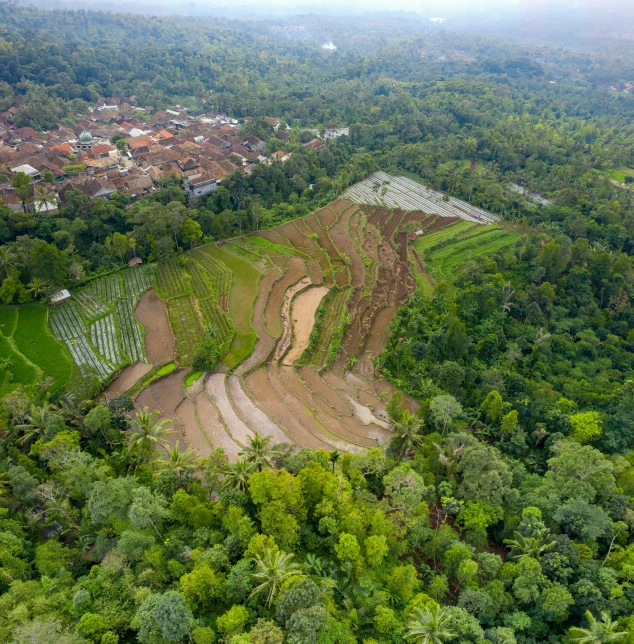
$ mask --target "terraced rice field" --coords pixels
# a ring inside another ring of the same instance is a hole
[[[0,395],[4,395],[23,385],[28,386],[43,378],[51,378],[51,391],[55,391],[64,385],[71,374],[72,362],[63,345],[55,339],[48,329],[48,311],[46,307],[36,304],[30,304],[18,307],[0,306],[0,360],[8,361],[0,372]]]
[[[104,382],[124,366],[145,361],[143,331],[134,314],[134,307],[141,294],[152,286],[152,275],[149,266],[124,271],[95,281],[89,287],[73,293],[71,300],[58,308],[50,310],[49,317],[50,328],[56,338],[65,344],[75,364],[83,371],[89,370]]]
[[[422,258],[431,275],[439,279],[445,279],[452,280],[468,260],[484,255],[491,256],[500,250],[513,245],[520,236],[516,233],[512,233],[495,225],[485,226],[473,225],[466,222],[460,222],[419,237],[414,245],[416,250]]]
[[[157,270],[158,293],[165,298],[178,348],[177,362],[184,366],[192,359],[206,325],[214,324],[227,352],[215,370],[185,387],[183,369],[157,379],[139,393],[136,404],[154,406],[165,417],[172,418],[182,445],[189,444],[205,455],[214,447],[221,447],[234,460],[256,430],[272,437],[272,442],[353,453],[385,443],[392,436],[385,405],[394,389],[374,373],[373,359],[384,348],[392,316],[416,287],[415,270],[424,271],[421,256],[439,273],[455,273],[474,252],[491,252],[513,242],[513,235],[494,225],[481,225],[495,218],[465,206],[442,202],[442,209],[422,209],[424,190],[417,183],[408,194],[409,184],[392,179],[394,186],[381,195],[381,201],[367,199],[361,203],[343,198],[304,218],[219,245],[212,244],[198,248]],[[361,201],[369,183],[363,182],[350,193]],[[391,189],[395,195],[391,209],[385,198]],[[415,242],[409,241],[413,231],[422,231]]]

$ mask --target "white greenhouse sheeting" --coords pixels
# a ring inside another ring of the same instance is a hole
[[[498,221],[499,217],[456,198],[449,197],[449,201],[442,200],[445,195],[441,192],[430,189],[412,180],[402,176],[393,176],[381,171],[377,171],[361,182],[354,185],[342,196],[356,203],[373,205],[412,211],[421,211],[427,214],[433,214],[443,217],[458,217],[468,221],[485,224]]]

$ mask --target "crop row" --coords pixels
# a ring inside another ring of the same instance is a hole
[[[365,203],[373,205],[381,205],[391,208],[398,208],[409,211],[420,210],[426,213],[449,217],[459,217],[463,219],[485,223],[497,221],[497,217],[458,199],[447,197],[442,193],[428,188],[406,177],[392,176],[380,171],[374,173],[363,181],[354,185],[345,193],[344,197],[358,203]]]
[[[67,339],[66,343],[71,354],[74,360],[79,367],[88,366],[95,370],[101,379],[105,379],[115,371],[115,367],[111,364],[97,356],[84,336],[72,339]]]
[[[107,361],[114,365],[121,365],[124,361],[121,356],[118,336],[114,316],[112,313],[107,316],[96,321],[91,327],[91,336],[92,344],[97,348],[99,353],[106,358]]]
[[[120,299],[116,305],[116,310],[119,320],[123,350],[132,363],[144,361],[143,344],[143,336],[139,325],[134,314],[134,304],[132,299]]]
[[[152,287],[152,281],[148,269],[133,268],[122,273],[123,277],[125,295],[126,297],[135,298],[147,290]]]
[[[212,289],[211,279],[207,271],[200,263],[193,259],[188,258],[186,265],[188,273],[191,275],[194,295],[199,299],[213,298],[217,301],[219,294]]]
[[[231,271],[222,263],[217,260],[207,251],[207,247],[203,246],[190,252],[190,256],[202,264],[210,277],[212,290],[217,296],[228,295],[231,287],[232,279]]]
[[[87,330],[73,302],[69,302],[51,313],[50,320],[51,328],[56,338],[61,341],[65,341],[75,338],[83,337]]]
[[[156,275],[157,279],[157,287],[161,298],[165,301],[191,293],[191,278],[179,261],[171,259],[158,263]]]
[[[201,312],[206,324],[213,324],[217,328],[219,336],[219,340],[224,343],[231,340],[235,334],[235,328],[229,315],[210,299],[206,299],[199,302]]]
[[[88,290],[84,290],[74,294],[74,299],[79,311],[86,319],[91,320],[100,317],[108,311],[108,306],[98,299]]]
[[[106,302],[111,303],[118,299],[122,296],[120,275],[116,274],[95,281],[92,286],[93,293]]]
[[[172,299],[168,303],[168,310],[171,326],[177,340],[180,362],[185,365],[189,365],[199,350],[203,335],[203,327],[200,319],[197,313],[194,300],[191,296],[185,296]]]

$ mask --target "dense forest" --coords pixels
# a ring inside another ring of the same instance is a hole
[[[608,87],[634,79],[634,57],[622,43],[614,43],[609,54],[522,45],[470,35],[420,32],[399,22],[371,23],[377,38],[363,38],[363,24],[338,23],[339,34],[356,27],[349,46],[326,52],[309,40],[287,36],[278,24],[41,10],[0,2],[0,111],[24,96],[18,124],[41,130],[77,121],[100,96],[136,95],[140,104],[225,110],[234,117],[255,116],[244,130],[267,141],[267,149],[293,152],[287,164],[257,165],[250,176],[235,172],[210,196],[188,201],[178,181],[166,180],[155,195],[133,203],[122,194],[92,202],[76,191],[55,217],[0,206],[0,300],[10,305],[42,298],[51,287],[72,287],[124,265],[130,248],[148,261],[170,258],[200,240],[213,242],[310,213],[377,168],[407,174],[501,216],[522,235],[511,250],[465,262],[454,281],[437,280],[431,295],[418,291],[393,319],[387,347],[376,363],[378,371],[421,405],[413,415],[395,394],[387,405],[396,433],[389,445],[355,455],[293,448],[256,436],[233,464],[219,448],[203,460],[192,451],[165,450],[170,426],[123,396],[104,403],[93,383],[77,374],[54,395],[46,381],[14,391],[2,400],[0,455],[0,640],[18,644],[99,643],[362,644],[439,643],[509,644],[634,642],[634,208],[630,188],[612,183],[612,171],[634,167],[634,96]],[[350,132],[315,151],[303,146],[314,128],[347,125]],[[553,205],[537,206],[507,188],[512,181],[546,196]],[[289,142],[278,140],[262,116],[275,116],[291,126]]]

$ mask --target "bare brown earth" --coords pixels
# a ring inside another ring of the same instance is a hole
[[[121,372],[108,386],[104,391],[104,396],[107,401],[120,396],[128,391],[145,375],[152,369],[152,365],[148,363],[136,363],[136,364],[125,367]]]
[[[252,429],[256,429],[264,435],[273,437],[272,444],[287,443],[293,443],[292,438],[285,434],[282,429],[272,422],[266,414],[258,407],[253,402],[244,391],[242,381],[238,376],[234,375],[229,377],[228,389],[232,404],[236,412],[245,423]]]
[[[302,356],[309,343],[310,335],[314,327],[315,321],[315,314],[323,298],[329,290],[327,287],[316,287],[307,289],[296,296],[292,304],[290,313],[292,321],[293,334],[291,347],[284,359],[282,364],[291,365]]]
[[[314,435],[303,426],[292,412],[282,401],[276,392],[269,383],[265,366],[247,375],[245,379],[246,391],[254,402],[258,402],[266,412],[269,418],[273,419],[296,444],[315,449],[332,450],[332,446],[323,439]]]
[[[310,278],[304,277],[286,290],[283,303],[280,312],[283,331],[282,335],[277,344],[274,356],[274,360],[280,360],[288,349],[291,343],[293,331],[290,309],[296,295],[305,289],[310,285]]]
[[[195,400],[197,416],[199,425],[211,446],[219,448],[223,448],[226,454],[231,460],[235,461],[242,448],[230,437],[222,423],[217,409],[209,399],[204,391],[196,396]]]
[[[288,287],[300,280],[306,273],[304,262],[300,259],[294,257],[290,260],[288,269],[285,275],[273,285],[270,291],[264,314],[264,319],[266,327],[270,334],[277,338],[282,335],[283,329],[280,316],[285,293]]]
[[[145,331],[145,352],[147,357],[155,366],[172,361],[175,355],[174,342],[164,302],[158,298],[155,289],[149,289],[140,299],[135,311],[135,315]]]
[[[259,337],[253,354],[232,374],[208,374],[184,393],[180,372],[152,384],[139,395],[137,402],[160,410],[163,417],[172,418],[178,431],[176,438],[206,455],[212,447],[221,447],[233,461],[256,430],[272,437],[272,444],[294,443],[299,447],[354,453],[387,442],[392,434],[385,407],[395,388],[376,377],[372,361],[384,348],[392,316],[413,288],[406,236],[401,225],[404,221],[418,221],[422,227],[436,225],[436,217],[376,207],[362,207],[341,199],[318,212],[286,224],[273,231],[261,231],[255,235],[298,251],[295,258],[237,239],[241,255],[254,257],[264,268],[253,310],[253,324]],[[308,344],[314,325],[315,311],[334,279],[343,288],[328,295],[328,315],[324,320],[313,366],[295,366]],[[336,361],[327,369],[325,356],[334,330],[345,318],[347,327]],[[405,405],[414,411],[417,403],[405,396]]]

